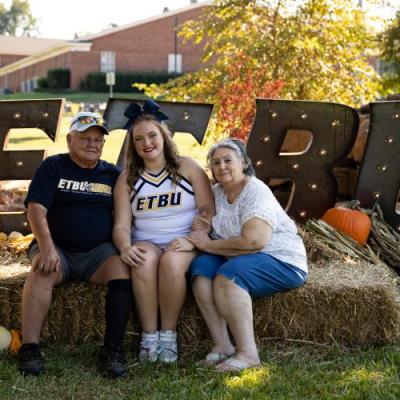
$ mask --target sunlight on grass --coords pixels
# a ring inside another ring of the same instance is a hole
[[[350,383],[361,383],[366,382],[377,383],[381,382],[387,378],[388,378],[387,374],[382,371],[376,371],[368,370],[365,368],[357,368],[347,372],[338,383],[346,385]]]
[[[229,377],[225,378],[224,383],[227,387],[232,388],[252,388],[264,383],[271,378],[270,369],[266,367],[262,367],[264,368],[260,368],[254,369],[254,368],[243,371],[239,376]]]
[[[116,164],[118,160],[119,155],[122,150],[123,145],[126,133],[126,131],[122,129],[115,129],[117,130],[112,130],[106,140],[103,150],[102,156],[101,158],[109,162]]]
[[[8,143],[5,143],[4,150],[36,149],[43,149],[47,148],[53,144],[52,140],[47,136],[45,132],[40,129],[36,128],[32,128],[28,129],[24,128],[20,128],[16,129],[10,129],[8,133]]]
[[[199,145],[195,138],[191,134],[187,133],[181,133],[179,132],[174,134],[174,140],[177,144],[180,155],[185,156],[191,157],[197,161],[202,167],[206,167],[206,157],[208,149],[204,146]]]
[[[11,151],[34,150],[42,149],[46,151],[47,156],[67,152],[66,136],[69,130],[71,116],[63,116],[56,142],[52,142],[45,132],[36,128],[30,128],[10,129],[8,136],[8,143],[6,149]],[[179,154],[183,156],[189,156],[196,160],[202,167],[205,167],[206,161],[207,148],[198,144],[196,140],[191,134],[185,133],[176,133],[173,140],[177,143]],[[110,132],[103,149],[102,159],[113,163],[117,162],[124,140],[126,131],[122,129],[117,129]]]

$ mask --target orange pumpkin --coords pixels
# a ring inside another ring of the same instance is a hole
[[[21,331],[17,330],[11,329],[11,332],[12,340],[10,344],[9,351],[13,354],[15,355],[19,353],[18,352],[21,346],[22,338]]]
[[[361,245],[365,244],[369,236],[371,228],[371,221],[369,216],[359,210],[342,207],[341,206],[327,210],[321,219],[330,225],[354,239]]]

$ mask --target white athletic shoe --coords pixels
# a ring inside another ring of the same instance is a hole
[[[176,331],[167,330],[165,331],[160,331],[159,350],[158,360],[165,363],[172,363],[176,362],[178,357],[177,340],[177,335]]]
[[[140,362],[156,362],[158,358],[159,346],[159,332],[157,331],[153,333],[142,332],[141,339],[139,354],[138,358]]]

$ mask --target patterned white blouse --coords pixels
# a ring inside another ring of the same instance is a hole
[[[270,255],[284,262],[288,263],[297,267],[303,271],[307,272],[307,261],[305,248],[302,239],[298,234],[296,225],[283,209],[267,185],[255,177],[250,177],[242,191],[232,204],[229,203],[221,185],[217,184],[213,187],[216,209],[216,214],[213,218],[212,223],[213,228],[212,239],[225,239],[240,236],[243,224],[255,217],[265,220],[272,227],[272,232],[271,239],[261,251]]]

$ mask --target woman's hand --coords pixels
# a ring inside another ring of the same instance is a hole
[[[120,256],[123,261],[127,264],[132,267],[141,267],[146,261],[146,250],[143,248],[132,245],[130,246],[125,248],[121,251]]]
[[[211,223],[210,219],[206,217],[206,213],[202,211],[202,213],[194,218],[192,224],[192,231],[200,231],[210,232],[211,230]]]
[[[187,240],[191,242],[195,247],[203,251],[207,251],[207,245],[212,242],[211,241],[210,237],[208,235],[205,231],[192,231],[190,235],[190,236],[187,237]]]
[[[180,237],[182,238],[173,239],[175,240],[171,241],[166,249],[166,251],[176,251],[181,252],[190,251],[194,250],[195,246],[190,242],[186,239],[188,238]]]

